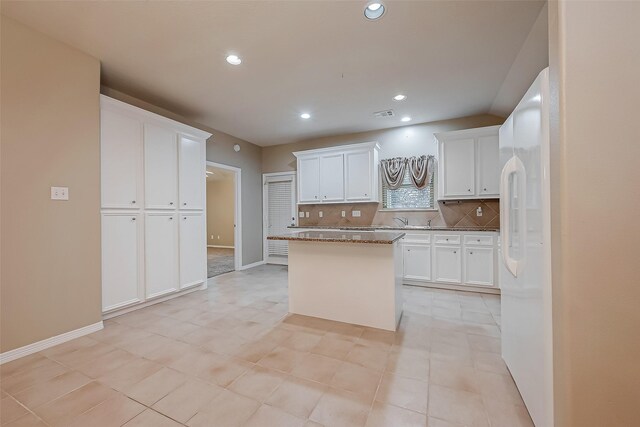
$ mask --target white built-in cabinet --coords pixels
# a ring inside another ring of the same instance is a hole
[[[302,204],[323,203],[368,202],[378,202],[378,159],[379,145],[374,142],[297,152],[293,153],[297,159],[298,203]]]
[[[499,126],[487,127],[457,131],[437,133],[435,134],[438,144],[438,155],[439,159],[438,174],[438,199],[445,200],[483,198],[499,198],[499,178],[500,174],[498,132]]]
[[[153,299],[176,294],[185,289],[206,284],[205,173],[206,167],[205,148],[211,134],[101,95],[101,157],[102,275],[103,312],[110,314],[139,305]]]

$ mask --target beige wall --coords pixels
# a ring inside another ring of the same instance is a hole
[[[640,128],[638,124],[638,101],[640,97],[640,2],[583,2],[562,0],[550,3],[550,65],[552,89],[552,218],[555,393],[556,427],[607,426],[640,426],[640,261],[638,245],[640,239],[640,223],[629,213],[640,212]]]
[[[206,160],[240,168],[241,172],[242,260],[243,266],[262,260],[262,186],[261,163],[262,148],[253,144],[204,125],[186,119],[163,108],[106,87],[101,87],[102,93],[130,104],[209,132],[214,135],[207,141]],[[236,153],[233,148],[236,143],[242,149]]]
[[[207,194],[207,245],[234,247],[234,226],[235,186],[233,176],[228,178],[217,180],[207,180],[206,188]]]
[[[100,64],[98,60],[2,16],[1,21],[1,209],[1,308],[0,351],[4,352],[101,321],[100,227],[99,93]],[[69,186],[70,201],[50,201],[50,186]]]

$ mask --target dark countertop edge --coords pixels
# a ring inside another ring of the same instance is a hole
[[[352,231],[376,231],[380,232],[387,231],[401,231],[407,233],[413,231],[458,231],[462,232],[467,231],[490,232],[500,232],[500,229],[496,228],[453,227],[444,227],[418,228],[389,227],[383,226],[379,228],[375,226],[335,226],[317,225],[313,226],[288,226],[289,229],[319,229]]]
[[[302,237],[293,235],[287,236],[288,235],[276,236],[268,236],[266,240],[275,240],[298,241],[316,242],[339,243],[375,244],[392,244],[401,239],[407,234],[403,233],[397,233],[397,235],[390,239],[370,239],[368,240],[356,239],[334,238],[330,237],[326,238],[314,237]]]

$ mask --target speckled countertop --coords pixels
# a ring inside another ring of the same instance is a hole
[[[423,226],[408,226],[404,227],[396,226],[379,225],[365,226],[327,226],[323,225],[321,226],[315,225],[313,226],[289,226],[290,229],[321,229],[334,230],[357,231],[368,231],[372,232],[384,230],[403,231],[456,231],[467,232],[471,231],[484,232],[499,232],[499,228],[469,227],[457,227],[435,226],[431,227]]]
[[[405,236],[405,233],[397,232],[375,231],[369,231],[365,233],[350,231],[335,231],[330,230],[326,231],[311,231],[286,233],[281,235],[267,236],[268,240],[310,241],[316,242],[331,242],[354,243],[383,244],[391,244]]]

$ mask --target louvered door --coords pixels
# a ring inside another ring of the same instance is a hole
[[[265,236],[289,233],[292,231],[288,226],[295,225],[295,182],[292,174],[265,177],[265,188],[264,192],[265,200]],[[288,248],[288,241],[265,240],[265,255],[267,263],[287,264]]]

